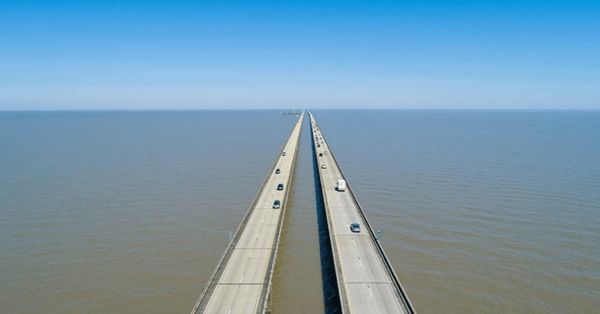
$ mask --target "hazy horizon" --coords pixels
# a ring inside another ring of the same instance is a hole
[[[58,109],[0,109],[0,112],[68,112],[170,112],[218,111],[279,111],[283,112],[300,111],[315,111],[319,112],[324,111],[443,111],[487,111],[510,112],[551,112],[555,111],[576,112],[595,112],[600,111],[600,108],[458,108],[402,108],[343,108],[345,107],[333,108],[324,107],[322,108],[305,108],[301,109],[285,108],[263,108],[238,107],[234,108],[118,108],[110,109],[98,108]]]

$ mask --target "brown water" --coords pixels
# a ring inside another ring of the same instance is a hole
[[[116,112],[0,113],[0,313],[74,313],[189,312],[227,244],[230,231],[235,230],[293,124],[295,118],[268,111],[246,112]],[[382,231],[383,245],[419,313],[571,312],[595,313],[600,305],[600,112],[325,111],[314,113],[373,225]],[[291,205],[288,211],[274,277],[272,307],[275,312],[322,312],[327,294],[323,295],[321,250],[309,138],[304,129]]]

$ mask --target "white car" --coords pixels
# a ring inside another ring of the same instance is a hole
[[[327,165],[326,164],[322,164],[324,165],[321,165],[321,169],[327,169]]]
[[[346,181],[342,179],[338,179],[340,180],[337,180],[336,187],[335,185],[336,190],[340,192],[344,192],[346,189]]]

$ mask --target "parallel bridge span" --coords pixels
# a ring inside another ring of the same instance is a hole
[[[272,274],[277,254],[279,240],[283,224],[298,148],[304,114],[302,112],[287,141],[242,221],[195,305],[191,313],[263,313],[268,310],[268,303],[270,295]],[[281,202],[279,208],[273,208],[275,199]],[[283,190],[278,190],[278,184],[283,184]]]
[[[311,124],[313,146],[316,159],[325,208],[341,306],[343,313],[402,313],[411,314],[415,311],[388,258],[373,230],[362,208],[358,202],[313,115],[309,113]],[[339,179],[346,180],[346,191],[336,191],[336,184]],[[353,232],[350,228],[351,223],[357,223],[362,227],[360,232]]]

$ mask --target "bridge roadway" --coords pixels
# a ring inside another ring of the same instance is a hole
[[[344,192],[338,192],[335,188],[337,180],[345,178],[313,115],[309,113],[311,123],[313,146],[317,163],[325,208],[334,262],[341,305],[343,313],[415,313],[413,307],[408,298],[372,229],[363,211],[355,197],[348,183]],[[359,223],[361,227],[360,233],[353,233],[350,229],[350,223]]]
[[[271,287],[271,279],[275,260],[294,168],[304,114],[301,114],[278,158],[251,205],[247,213],[222,257],[218,265],[201,294],[191,313],[262,313],[266,311]],[[281,209],[273,209],[273,200],[281,200]],[[280,191],[276,188],[279,183],[284,183],[284,190]],[[280,173],[276,174],[276,169],[280,169]]]

